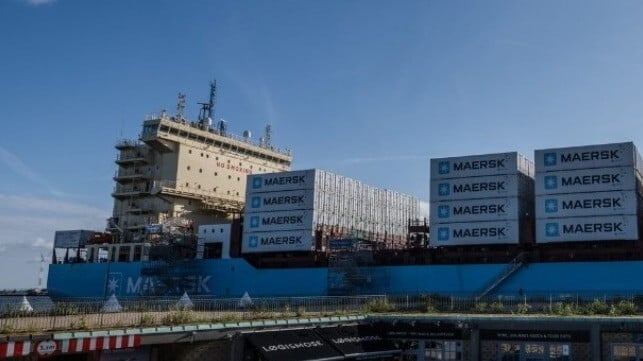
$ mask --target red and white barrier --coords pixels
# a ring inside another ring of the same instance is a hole
[[[13,357],[20,356],[26,356],[30,354],[32,350],[32,345],[31,341],[11,341],[9,342],[0,342],[0,359],[3,358]]]
[[[0,342],[0,359],[19,356],[26,356],[32,353],[37,353],[42,356],[54,354],[79,353],[100,350],[109,350],[140,347],[141,343],[141,335],[127,335],[125,336],[112,336],[98,337],[80,338],[61,340],[56,341],[50,340],[36,342],[35,344],[31,341],[20,341]]]

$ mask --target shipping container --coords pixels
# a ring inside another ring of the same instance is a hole
[[[543,218],[575,217],[592,216],[625,215],[633,215],[638,213],[641,202],[639,194],[635,191],[599,192],[560,194],[542,195],[536,197],[536,218]]]
[[[304,251],[310,251],[314,250],[314,232],[310,229],[301,229],[299,230],[289,230],[269,232],[244,232],[242,240],[242,253],[248,253],[275,252]]]
[[[441,224],[431,228],[430,247],[435,247],[461,245],[494,244],[518,244],[521,240],[520,223],[518,220],[512,221],[470,222],[464,223]]]
[[[322,192],[315,189],[306,189],[304,190],[296,190],[276,192],[271,192],[250,194],[247,199],[246,206],[246,213],[252,213],[274,211],[305,209],[311,209],[315,208],[315,197]]]
[[[311,169],[307,170],[292,171],[272,173],[256,174],[247,176],[247,180],[246,195],[251,194],[264,192],[309,189],[313,189],[322,177],[329,175],[334,177],[334,175],[318,169]]]
[[[534,179],[528,176],[520,174],[509,175],[474,177],[453,179],[431,180],[430,202],[470,199],[495,198],[504,197],[519,197],[528,198],[533,197]]]
[[[536,187],[536,195],[577,193],[588,192],[615,191],[638,190],[640,187],[640,180],[637,172],[631,167],[617,167],[615,168],[603,168],[581,169],[567,171],[547,172],[537,173],[535,185]]]
[[[638,240],[638,217],[634,215],[626,215],[624,216],[598,216],[536,219],[536,238],[538,243],[579,241],[598,241],[621,240]]]
[[[64,231],[56,231],[54,239],[54,248],[77,248],[84,247],[87,243],[96,233],[96,232],[88,230],[68,230]]]
[[[311,210],[293,210],[289,211],[282,211],[255,213],[248,214],[244,219],[244,232],[267,232],[289,230],[314,229],[315,225],[315,211]]]
[[[533,217],[533,198],[523,198],[514,197],[510,198],[489,198],[470,200],[460,200],[441,202],[432,202],[430,206],[430,224],[455,223],[485,221],[510,220],[516,220],[522,217]]]
[[[595,168],[620,167],[632,167],[640,171],[641,166],[641,159],[635,145],[631,142],[617,143],[545,149],[535,151],[536,173],[552,171]]]
[[[511,174],[522,173],[533,177],[534,163],[518,152],[509,152],[505,153],[500,153],[457,157],[439,158],[430,159],[430,173],[431,179],[446,179],[479,176],[506,175]]]

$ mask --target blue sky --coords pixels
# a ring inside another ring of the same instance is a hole
[[[174,111],[177,91],[187,93],[189,118],[197,117],[197,102],[206,100],[209,80],[216,77],[219,87],[216,117],[227,119],[231,131],[239,134],[248,128],[257,137],[269,121],[273,127],[273,143],[294,150],[294,168],[323,168],[378,186],[412,194],[428,202],[429,184],[428,158],[517,150],[531,157],[535,148],[627,141],[643,146],[643,122],[643,2],[545,1],[338,1],[86,0],[0,0],[0,97],[2,125],[0,147],[0,288],[36,286],[39,254],[49,254],[55,229],[103,228],[111,210],[116,140],[137,137],[144,115],[166,109]]]

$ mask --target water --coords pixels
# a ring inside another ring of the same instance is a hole
[[[53,303],[51,299],[47,296],[26,296],[28,301],[34,309],[34,312],[46,312],[52,309]],[[0,314],[7,311],[11,310],[15,310],[19,308],[22,302],[23,296],[15,296],[0,296]]]

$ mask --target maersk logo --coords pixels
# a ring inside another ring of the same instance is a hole
[[[450,162],[448,161],[440,161],[438,166],[438,170],[439,174],[449,174],[450,172]]]
[[[557,213],[558,211],[558,201],[555,199],[546,199],[545,202],[545,212],[548,213]]]
[[[440,183],[438,186],[438,194],[441,196],[449,196],[450,194],[450,184],[448,183]]]
[[[557,223],[546,223],[545,229],[547,238],[548,237],[559,237],[560,235],[559,224]]]
[[[545,189],[550,190],[557,189],[558,187],[558,183],[557,176],[546,176],[544,177]]]
[[[254,177],[252,183],[252,187],[253,189],[257,189],[262,187],[262,178],[260,177]]]
[[[261,205],[261,198],[256,196],[257,197],[252,197],[251,202],[251,207],[254,208],[259,208]]]
[[[260,223],[260,217],[258,216],[252,216],[250,219],[250,226],[251,228],[255,228],[259,227]]]
[[[448,227],[441,227],[439,228],[438,229],[438,241],[447,241],[449,240],[450,230]]]
[[[557,163],[557,157],[556,153],[552,152],[547,152],[549,153],[544,153],[544,165],[547,166],[555,166]]]
[[[258,237],[256,236],[250,236],[249,238],[249,242],[248,244],[250,248],[256,248],[258,245]]]
[[[450,216],[450,210],[448,205],[440,205],[442,206],[438,206],[438,218],[449,218]]]

